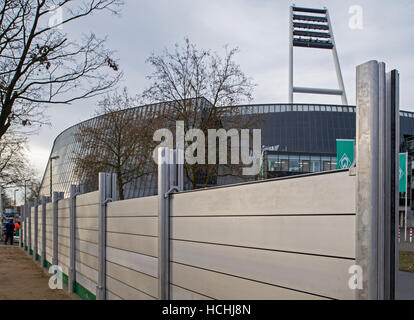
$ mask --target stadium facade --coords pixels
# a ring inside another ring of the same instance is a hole
[[[355,106],[303,104],[266,104],[264,105],[247,105],[239,106],[241,114],[246,117],[260,115],[259,127],[262,131],[262,140],[264,160],[264,176],[268,178],[322,171],[335,170],[337,166],[336,161],[336,139],[354,139],[356,130],[355,125],[356,121]],[[51,157],[60,157],[52,162],[52,191],[66,192],[68,196],[71,184],[81,184],[75,173],[75,163],[73,155],[79,151],[80,145],[77,141],[75,135],[81,124],[66,129],[55,139],[51,153]],[[129,184],[125,191],[125,198],[133,198],[154,195],[157,191],[157,177],[153,175],[148,175]],[[414,135],[414,112],[400,111],[401,146],[404,145],[405,137]],[[50,169],[51,161],[49,159],[42,181],[40,195],[50,195]],[[147,112],[164,106],[160,104],[149,107],[139,107],[133,109],[137,112]],[[238,181],[230,177],[217,179],[217,185],[230,184]],[[85,121],[92,125],[100,121],[100,116]],[[130,108],[124,112],[131,112]]]

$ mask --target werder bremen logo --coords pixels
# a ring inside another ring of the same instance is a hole
[[[343,169],[347,169],[351,167],[352,163],[350,159],[346,153],[344,153],[341,158],[340,161],[340,168]]]
[[[401,180],[402,179],[404,175],[404,171],[400,168],[399,169],[399,179]]]

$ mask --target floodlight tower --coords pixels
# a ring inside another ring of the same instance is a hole
[[[290,8],[290,27],[289,36],[290,40],[289,49],[289,103],[293,103],[293,97],[294,93],[320,94],[323,95],[337,95],[341,96],[343,105],[347,105],[347,99],[336,47],[331,22],[329,16],[328,8],[318,9],[297,7],[293,5]],[[321,49],[327,49],[332,51],[335,66],[339,89],[331,89],[296,87],[293,84],[293,47],[301,47]]]

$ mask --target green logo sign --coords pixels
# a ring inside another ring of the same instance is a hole
[[[406,172],[407,166],[407,154],[405,153],[400,153],[399,156],[399,192],[406,192],[407,188],[407,176]]]
[[[346,140],[338,139],[337,142],[337,169],[347,169],[351,167],[353,165],[354,161],[354,148],[355,140]]]

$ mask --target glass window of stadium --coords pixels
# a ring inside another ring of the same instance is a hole
[[[335,156],[310,155],[304,154],[285,154],[267,153],[267,170],[271,172],[281,172],[304,173],[310,173],[324,171],[335,170],[337,165]]]

